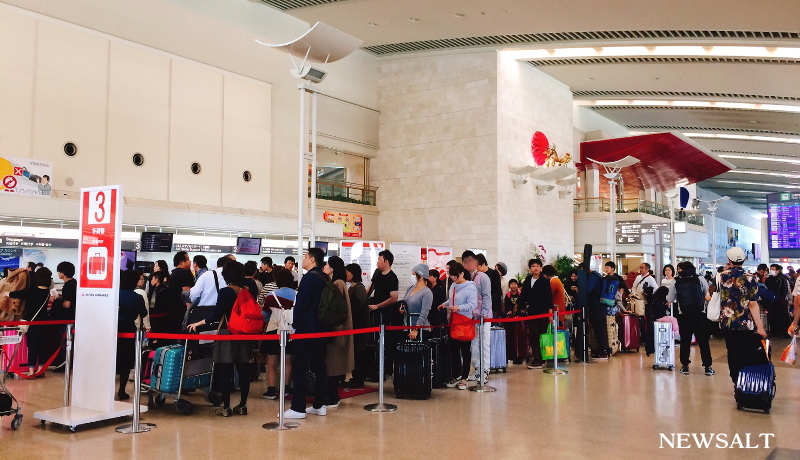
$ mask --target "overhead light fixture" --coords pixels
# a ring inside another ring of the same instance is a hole
[[[409,17],[409,21],[413,22],[417,22],[420,20],[417,18],[412,18],[414,17],[410,18]]]
[[[747,185],[764,186],[782,188],[800,189],[800,185],[778,184],[774,183],[754,182],[743,181],[721,180],[716,180],[716,182],[721,183],[735,184],[742,185]]]
[[[575,100],[574,104],[582,106],[664,106],[674,107],[734,109],[756,111],[764,111],[788,113],[800,113],[800,105],[767,104],[718,101],[697,101],[675,100],[640,100],[596,99],[594,100]],[[759,123],[755,121],[749,121],[752,123]]]
[[[767,194],[772,192],[762,191],[743,190],[737,190],[737,192],[742,193],[764,194]]]
[[[500,51],[515,59],[522,60],[531,60],[547,58],[587,58],[610,57],[721,57],[744,58],[787,59],[800,59],[800,48],[794,47],[781,47],[769,48],[761,46],[671,46],[647,44],[634,46],[609,46],[593,48],[580,47],[580,48],[515,49]]]
[[[454,13],[454,17],[460,18],[464,18],[466,15],[462,13]]]
[[[374,27],[378,25],[378,24],[373,22],[369,22],[368,25]]]
[[[769,142],[795,144],[800,144],[800,138],[785,138],[766,136],[750,135],[728,134],[706,133],[698,133],[684,132],[683,135],[687,137],[696,138],[722,139]]]
[[[777,177],[780,177],[796,179],[800,179],[800,174],[791,174],[771,172],[762,171],[742,170],[737,169],[728,171],[728,173],[742,174],[759,175],[765,175]]]
[[[800,160],[771,158],[762,156],[750,155],[738,155],[720,154],[719,157],[729,159],[736,159],[752,161],[762,161],[780,163],[792,164],[796,165],[800,165]]]

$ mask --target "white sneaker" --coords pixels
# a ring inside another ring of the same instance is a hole
[[[321,408],[317,409],[312,406],[305,409],[307,414],[312,414],[320,416],[326,416],[327,411],[326,410],[326,406],[322,406]]]
[[[334,404],[329,404],[323,407],[328,408],[337,408],[339,407],[339,403],[338,402]]]
[[[458,382],[458,380],[457,379],[453,379],[446,383],[446,387],[449,388],[454,388],[457,386]]]
[[[306,413],[301,413],[291,410],[293,409],[289,409],[284,412],[284,418],[287,419],[305,419],[306,417]],[[280,417],[280,414],[278,414],[278,417]]]
[[[467,381],[470,382],[477,382],[478,380],[478,373],[475,373],[475,374],[468,377]]]

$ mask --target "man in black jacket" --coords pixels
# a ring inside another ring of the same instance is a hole
[[[531,259],[528,264],[530,273],[523,283],[520,297],[518,301],[518,309],[524,310],[526,315],[535,315],[553,313],[553,301],[550,281],[541,274],[543,265],[541,259]],[[527,321],[528,337],[532,352],[532,357],[527,369],[542,369],[544,362],[540,349],[539,340],[541,334],[546,333],[550,318],[539,318]]]
[[[766,277],[765,284],[768,290],[776,296],[776,300],[771,301],[767,306],[767,317],[770,328],[770,336],[777,338],[790,338],[787,330],[790,320],[788,305],[789,284],[787,279],[783,272],[783,267],[777,263],[770,266],[770,275]]]
[[[489,268],[487,258],[482,254],[477,254],[476,259],[478,263],[478,270],[487,274],[490,280],[491,286],[491,293],[493,317],[496,318],[502,317],[503,304],[503,300],[501,275],[496,270]]]
[[[284,418],[299,419],[305,418],[307,413],[324,416],[326,412],[327,377],[326,352],[328,340],[323,338],[293,340],[292,373],[294,388],[291,408],[284,413]],[[324,328],[317,320],[317,313],[325,286],[325,281],[311,272],[318,272],[326,277],[322,271],[325,255],[320,248],[312,248],[307,251],[302,261],[302,267],[308,272],[300,281],[298,291],[293,310],[293,326],[297,334],[324,332]],[[315,389],[315,399],[312,407],[306,408],[307,379],[306,371],[310,368],[315,375],[316,382]]]

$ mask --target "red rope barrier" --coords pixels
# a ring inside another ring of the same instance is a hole
[[[25,379],[34,379],[43,374],[56,358],[60,352],[63,346],[63,341],[67,334],[62,335],[62,343],[51,357],[44,363],[39,371],[31,375],[25,373],[25,371],[11,366],[9,366],[9,372],[13,372],[21,377]],[[16,345],[21,346],[21,343]]]
[[[33,326],[56,325],[62,325],[75,324],[75,320],[52,320],[48,321],[6,321],[0,322],[0,327],[5,326],[17,326],[24,325]]]

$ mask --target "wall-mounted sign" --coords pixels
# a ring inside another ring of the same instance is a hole
[[[43,196],[51,196],[52,170],[52,163],[45,161],[27,158],[7,157],[0,157],[0,192],[14,193],[26,195]]]
[[[34,248],[55,248],[78,249],[78,239],[40,238],[29,236],[0,236],[0,246],[5,247]]]
[[[13,269],[19,268],[21,260],[23,254],[23,250],[18,248],[0,248],[0,271],[6,268]]]
[[[340,256],[343,260],[345,264],[356,263],[360,265],[365,286],[369,285],[373,273],[377,267],[378,253],[386,248],[385,243],[381,241],[340,241]]]
[[[657,230],[668,233],[669,232],[670,222],[658,223],[646,223],[635,221],[629,221],[625,222],[616,222],[616,236],[618,244],[642,244],[641,235],[653,233]]]
[[[221,246],[209,245],[195,244],[175,243],[173,246],[174,251],[182,251],[194,253],[200,252],[201,253],[222,253],[229,254],[233,253],[234,246]]]
[[[360,214],[351,214],[326,211],[323,214],[323,220],[330,223],[338,223],[343,225],[343,237],[348,238],[363,238],[363,233],[362,229],[363,219]]]

